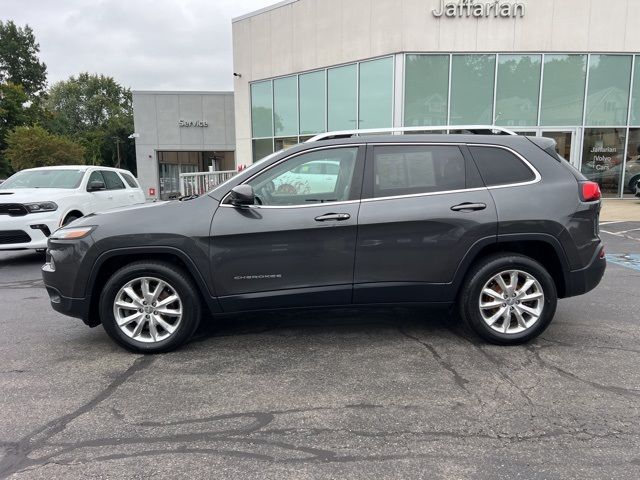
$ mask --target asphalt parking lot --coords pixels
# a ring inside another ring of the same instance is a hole
[[[541,338],[526,346],[505,348],[485,345],[468,334],[445,312],[410,309],[349,310],[257,315],[228,318],[201,330],[191,345],[171,354],[145,357],[127,353],[113,345],[101,328],[90,329],[51,310],[40,277],[41,255],[26,252],[0,253],[0,478],[187,478],[262,479],[307,478],[330,479],[415,478],[636,479],[640,474],[640,222],[602,225],[611,262],[601,287],[585,296],[561,301],[554,323]]]

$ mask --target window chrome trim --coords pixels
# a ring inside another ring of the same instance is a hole
[[[478,187],[443,191],[370,198],[355,200],[335,202],[317,203],[306,205],[269,206],[255,205],[244,207],[254,209],[279,209],[306,208],[322,206],[377,202],[378,201],[402,199],[470,192],[485,191],[531,185],[538,183],[542,180],[542,176],[534,166],[520,154],[510,147],[493,144],[480,144],[456,142],[436,142],[432,143],[402,142],[388,142],[383,143],[364,143],[326,146],[305,150],[284,158],[252,176],[241,184],[245,184],[254,178],[285,161],[310,152],[328,149],[370,146],[376,147],[382,146],[467,146],[489,148],[499,148],[510,152],[522,161],[534,174],[535,178],[529,181],[502,185]],[[232,205],[224,203],[231,192],[227,192],[220,203],[220,207],[238,208]]]
[[[300,208],[321,207],[326,207],[336,205],[341,205],[356,204],[361,202],[361,200],[348,200],[350,201],[329,202],[308,204],[304,205],[285,205],[281,206],[269,205],[250,205],[244,206],[241,208],[256,209],[296,209]],[[231,204],[221,204],[220,207],[231,208],[239,208]]]
[[[313,152],[330,149],[352,148],[354,147],[359,148],[368,145],[365,143],[356,143],[350,144],[324,146],[319,146],[301,151],[286,157],[259,171],[238,185],[245,185],[256,177],[274,168],[284,162],[302,155]],[[362,200],[359,199],[357,200],[353,200],[334,202],[329,202],[300,205],[287,205],[283,206],[265,205],[255,205],[244,207],[246,208],[259,209],[273,209],[296,208],[306,208],[327,205],[340,205],[358,203]],[[230,190],[222,199],[219,205],[221,207],[225,207],[238,208],[233,205],[225,203],[231,192]]]
[[[489,189],[486,187],[478,187],[474,188],[453,190],[434,192],[430,192],[414,194],[401,195],[381,197],[362,199],[362,203],[377,202],[377,201],[392,200],[410,198],[417,198],[421,197],[442,195],[458,193],[481,191],[485,191]]]

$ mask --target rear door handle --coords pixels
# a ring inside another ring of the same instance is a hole
[[[344,213],[327,213],[329,214],[322,215],[315,218],[315,221],[321,222],[330,221],[343,221],[348,220],[351,218],[350,214]]]
[[[473,203],[468,202],[457,205],[451,207],[451,210],[456,211],[477,211],[486,209],[487,205],[483,203]]]

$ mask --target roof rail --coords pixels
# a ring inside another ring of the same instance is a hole
[[[380,134],[386,133],[395,134],[399,134],[407,132],[417,132],[440,131],[448,132],[452,130],[460,130],[472,132],[477,131],[484,133],[490,132],[506,135],[518,135],[511,130],[501,127],[489,125],[449,125],[447,126],[422,126],[402,127],[384,128],[370,129],[348,130],[328,132],[319,134],[309,139],[305,143],[315,142],[332,138],[349,137],[357,135]]]

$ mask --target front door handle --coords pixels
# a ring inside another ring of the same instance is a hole
[[[321,222],[330,221],[343,221],[348,220],[351,218],[350,214],[344,213],[327,213],[329,214],[322,215],[315,218],[315,221]]]
[[[483,203],[473,203],[467,202],[458,205],[452,206],[451,209],[453,211],[477,211],[486,209],[487,205]]]

